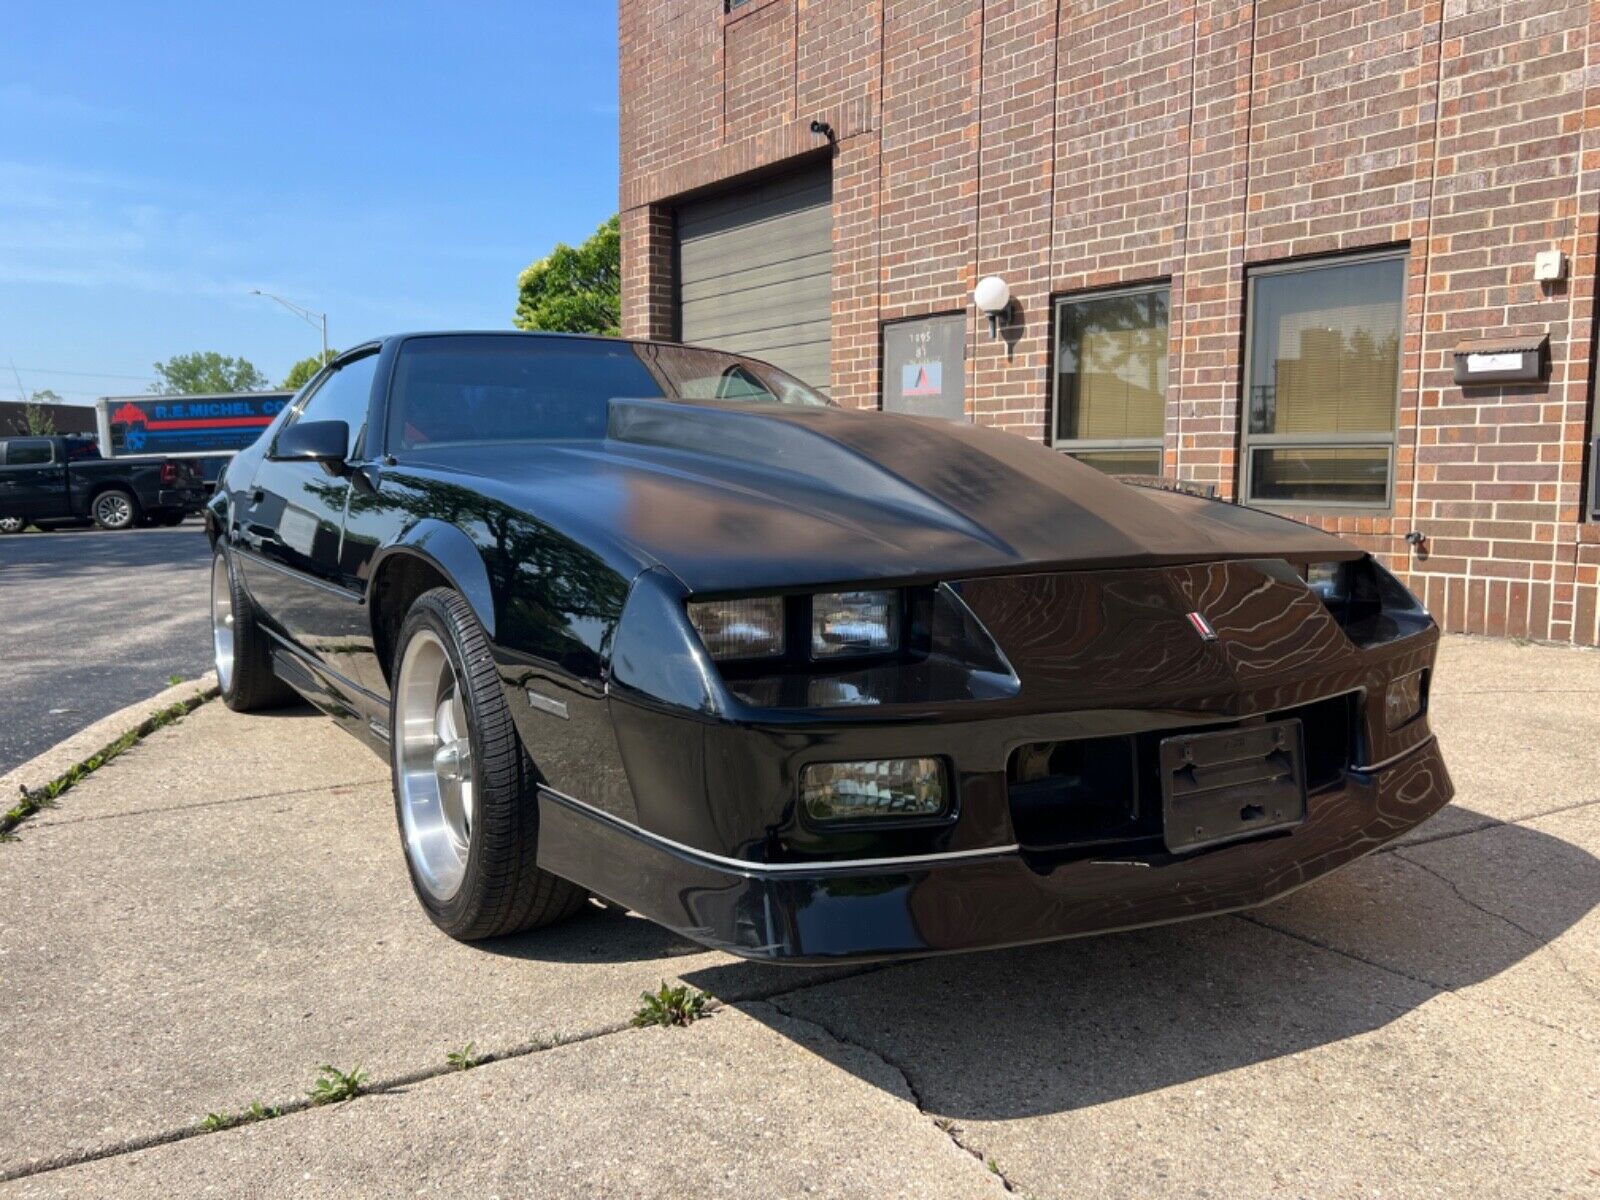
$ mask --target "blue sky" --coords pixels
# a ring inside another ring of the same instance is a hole
[[[490,4],[33,4],[8,5],[6,73],[0,76],[0,398],[15,398],[14,361],[27,389],[50,387],[75,403],[104,393],[143,391],[153,361],[194,349],[244,355],[278,381],[293,361],[318,350],[318,332],[249,290],[262,287],[329,314],[330,341],[341,348],[374,334],[426,327],[507,327],[519,270],[558,240],[579,241],[617,208],[616,12],[614,2],[525,0]]]

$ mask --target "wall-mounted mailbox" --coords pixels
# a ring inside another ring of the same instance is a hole
[[[1489,385],[1513,383],[1539,383],[1548,379],[1550,371],[1549,339],[1547,333],[1534,336],[1520,336],[1510,335],[1462,342],[1454,348],[1454,383],[1463,386]]]

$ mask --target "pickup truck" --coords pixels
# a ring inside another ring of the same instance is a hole
[[[103,459],[94,438],[77,436],[0,438],[0,533],[18,532],[29,524],[41,525],[91,520],[102,528],[120,530],[147,523],[175,525],[202,508],[207,492],[192,461],[162,457]]]

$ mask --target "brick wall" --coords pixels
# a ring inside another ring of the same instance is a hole
[[[1596,241],[1600,230],[1600,11],[1584,0],[1027,0],[750,0],[729,15],[719,0],[620,0],[624,324],[630,334],[671,335],[671,209],[676,198],[822,153],[832,154],[834,179],[833,395],[848,405],[878,404],[881,323],[914,314],[969,312],[968,401],[973,418],[1036,438],[1048,437],[1052,298],[1121,282],[1171,281],[1171,332],[1165,458],[1168,473],[1233,493],[1237,486],[1246,270],[1303,256],[1405,245],[1408,273],[1393,511],[1379,516],[1302,515],[1367,545],[1404,575],[1448,628],[1600,644],[1600,528],[1582,521],[1583,475],[1591,426]],[[1461,389],[1451,382],[1452,348],[1465,338],[1516,330],[1550,333],[1553,377],[1538,387]],[[1002,337],[992,341],[967,300],[977,278],[1003,274],[1017,299]],[[1532,254],[1545,247],[1566,250],[1572,271],[1554,287],[1533,283]],[[834,126],[832,147],[809,132],[813,118]],[[1403,540],[1412,528],[1429,535],[1420,554]]]

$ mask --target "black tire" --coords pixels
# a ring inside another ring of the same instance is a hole
[[[539,816],[536,769],[516,733],[485,632],[464,599],[450,588],[436,588],[421,595],[411,606],[396,642],[390,715],[391,773],[402,846],[415,895],[435,924],[452,938],[467,941],[507,935],[560,922],[585,906],[586,891],[536,866]],[[421,630],[431,631],[445,647],[466,712],[472,756],[472,777],[476,798],[464,874],[459,887],[447,901],[436,898],[421,881],[406,844],[400,784],[399,679],[408,646]]]
[[[270,640],[257,623],[254,607],[238,578],[225,547],[219,544],[214,547],[213,586],[217,586],[217,562],[226,573],[226,587],[232,610],[233,664],[231,673],[226,680],[219,666],[218,675],[219,692],[227,707],[236,712],[248,712],[280,707],[298,701],[298,694],[272,672],[270,652]]]
[[[91,513],[96,525],[105,530],[118,531],[135,528],[141,521],[141,512],[139,502],[132,492],[120,487],[110,487],[96,494],[91,504]]]

